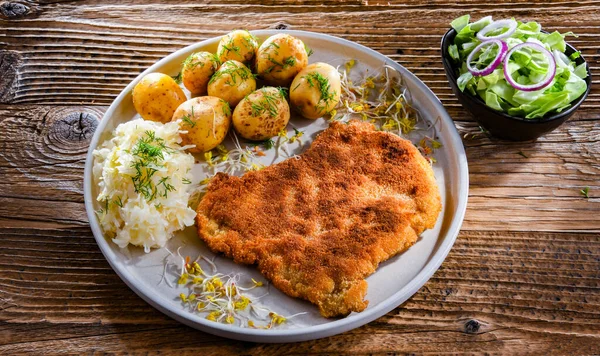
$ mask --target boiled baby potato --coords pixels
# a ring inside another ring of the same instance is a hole
[[[179,124],[182,131],[187,131],[187,133],[181,133],[182,141],[182,145],[194,145],[196,147],[188,149],[189,152],[206,152],[216,147],[224,140],[231,125],[231,110],[227,102],[219,98],[210,96],[191,98],[179,106],[172,117],[172,121],[176,121],[180,120]]]
[[[169,122],[178,106],[187,100],[186,96],[175,80],[166,74],[158,73],[149,73],[142,78],[135,86],[132,93],[133,103],[134,107],[143,119],[165,123]]]
[[[182,71],[181,73],[183,85],[195,96],[207,95],[207,86],[210,79],[217,69],[219,65],[219,61],[216,56],[209,52],[197,52],[189,56],[183,63]]]
[[[308,55],[304,43],[300,40],[287,34],[277,34],[268,38],[258,49],[256,61],[256,69],[259,76],[264,79],[266,83],[276,86],[288,86],[293,79],[308,63]]]
[[[231,60],[236,60],[245,63],[251,63],[254,58],[258,45],[256,38],[246,30],[234,30],[222,38],[219,43],[217,51],[217,56],[221,63]]]
[[[285,128],[290,118],[290,108],[285,98],[285,94],[282,89],[271,87],[263,87],[247,96],[237,105],[233,113],[233,125],[236,131],[243,137],[249,140],[262,141],[277,135],[282,130]]]
[[[316,119],[320,117],[334,109],[340,100],[341,87],[339,74],[337,70],[327,63],[318,62],[309,65],[299,73],[294,79],[290,87],[290,103],[303,117],[311,119]]]
[[[230,60],[223,63],[211,78],[208,84],[208,95],[218,97],[228,102],[231,107],[235,107],[245,96],[253,92],[256,88],[256,81],[251,71],[241,62],[234,60]]]

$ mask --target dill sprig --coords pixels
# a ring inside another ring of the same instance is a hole
[[[528,157],[524,152],[520,151],[519,151],[516,153],[525,158],[529,158]]]
[[[273,49],[273,51],[275,54],[279,54],[278,49],[280,49],[280,46],[276,43],[273,41],[272,40],[265,48],[265,50],[268,50]]]
[[[313,53],[314,55],[314,51],[304,43],[302,44],[304,44],[304,48],[306,52],[308,57],[310,57]]]
[[[249,143],[254,147],[262,145],[263,146],[265,150],[269,150],[274,147],[275,143],[272,138],[270,138],[263,141]]]
[[[247,49],[251,50],[255,50],[257,47],[258,42],[258,38],[252,34],[246,29],[241,30],[244,31],[249,35],[245,37],[243,37],[244,45]]]
[[[207,52],[195,52],[190,55],[184,60],[182,64],[182,68],[185,69],[191,70],[199,66],[203,68],[206,64],[205,60],[208,59],[215,70],[216,70],[220,62],[217,55]]]
[[[302,77],[307,81],[309,87],[313,88],[318,86],[320,93],[320,97],[318,105],[316,107],[318,111],[323,111],[328,104],[334,99],[336,92],[331,90],[330,84],[328,79],[318,72],[311,72]],[[299,86],[295,86],[294,90],[298,87]]]
[[[285,69],[289,67],[293,67],[296,63],[296,59],[294,56],[290,56],[283,59],[281,62],[271,56],[270,54],[266,53],[266,59],[272,63],[273,63],[273,65],[266,69],[264,73],[269,73],[278,67]]]
[[[187,124],[193,128],[197,124],[193,121],[192,121],[188,115],[184,115],[182,118],[183,121]]]
[[[132,178],[135,192],[143,195],[148,201],[152,201],[158,196],[167,197],[168,193],[175,189],[172,185],[168,183],[169,177],[161,178],[157,184],[154,183],[153,177],[163,165],[164,158],[164,154],[169,152],[171,149],[167,147],[163,139],[155,136],[155,132],[148,130],[143,137],[139,138],[131,152],[132,155],[136,157],[131,166],[135,169],[136,173]]]
[[[178,84],[181,84],[182,80],[182,72],[180,71],[177,75],[173,76],[170,77]]]
[[[271,117],[275,117],[278,113],[277,106],[278,108],[278,104],[281,100],[285,100],[285,92],[283,88],[278,88],[276,93],[269,92],[268,88],[261,88],[260,90],[261,94],[260,98],[254,102],[251,103],[252,116],[257,117],[261,115],[265,112],[268,112]]]
[[[242,81],[246,80],[254,76],[252,72],[245,66],[237,66],[234,62],[226,61],[222,66],[210,79],[209,84],[213,83],[216,80],[223,77],[223,76],[228,75],[229,77],[226,82],[227,85],[232,86],[236,85],[238,77]]]
[[[192,105],[191,109],[191,113],[188,115],[189,114],[184,115],[181,119],[183,121],[188,125],[193,128],[197,124],[193,121],[194,115],[194,108]]]
[[[289,56],[283,60],[283,68],[291,67],[295,65],[296,61],[296,58],[292,56]]]
[[[228,38],[228,39],[227,43],[222,45],[222,50],[220,54],[219,52],[219,55],[223,55],[225,50],[228,53],[233,52],[240,56],[241,56],[240,51],[240,47],[235,45],[233,36],[229,35],[224,36]]]
[[[228,117],[231,116],[231,108],[228,102],[222,99],[219,100],[223,103],[223,114]]]

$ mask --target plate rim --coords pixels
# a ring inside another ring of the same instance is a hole
[[[450,142],[444,142],[444,146],[454,151],[457,155],[455,164],[458,168],[458,193],[456,209],[445,238],[426,264],[410,282],[373,308],[361,312],[359,317],[353,320],[345,318],[322,324],[299,328],[266,330],[235,327],[202,319],[192,320],[188,311],[166,304],[162,304],[145,291],[147,288],[109,257],[113,252],[108,240],[102,234],[93,206],[92,187],[93,151],[98,145],[101,136],[117,108],[138,81],[144,76],[183,54],[216,43],[221,36],[213,37],[182,48],[157,61],[131,81],[112,102],[97,126],[87,151],[84,173],[84,201],[89,224],[97,244],[108,263],[125,284],[147,303],[164,314],[190,327],[219,336],[245,341],[274,343],[306,341],[335,335],[364,325],[384,315],[399,306],[414,295],[433,275],[444,261],[455,242],[463,222],[468,199],[469,179],[466,155],[462,141],[453,121],[437,96],[413,73],[388,57],[372,49],[352,41],[326,34],[308,31],[267,29],[249,31],[255,35],[271,35],[279,33],[286,33],[304,38],[323,39],[384,59],[385,63],[402,72],[403,76],[414,76],[416,86],[432,98],[436,111],[440,112],[440,119],[445,124],[444,128],[450,130]]]

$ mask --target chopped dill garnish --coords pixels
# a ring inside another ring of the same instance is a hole
[[[157,186],[161,186],[161,184],[164,188],[163,192],[162,192],[161,196],[166,198],[168,193],[169,192],[174,190],[175,189],[174,186],[168,183],[169,177],[164,177],[160,179],[157,185]]]
[[[269,61],[277,66],[284,67],[284,64],[278,61],[272,57],[271,58],[270,54],[267,54],[267,60],[269,60]],[[270,70],[272,70],[273,67],[272,66]]]
[[[227,43],[222,45],[222,49],[226,51],[228,52],[226,53],[233,52],[241,56],[240,52],[240,48],[239,46],[235,46],[233,37],[228,35],[225,37],[229,37],[229,39]],[[221,52],[220,55],[224,54],[225,53]]]
[[[256,117],[261,115],[265,112],[268,112],[271,117],[275,117],[278,113],[277,109],[279,100],[285,100],[285,96],[282,95],[282,91],[278,89],[277,93],[274,94],[269,92],[266,87],[259,90],[263,96],[250,104],[251,106],[252,116]]]
[[[105,198],[103,208],[98,209],[96,212],[98,215],[102,215],[103,214],[108,213],[109,203],[109,199],[107,198]]]
[[[170,77],[178,84],[181,84],[182,80],[182,72],[180,71],[177,75],[173,76]]]
[[[277,50],[281,47],[278,44],[273,41],[266,46],[265,50],[270,50],[268,49],[273,48],[276,55],[277,53],[278,55],[278,51]]]
[[[258,38],[250,33],[248,30],[244,29],[243,31],[245,31],[248,35],[248,37],[245,37],[243,38],[244,44],[245,47],[250,50],[255,50],[257,46],[258,40]]]
[[[237,78],[239,78],[243,81],[248,79],[254,76],[252,72],[245,66],[238,67],[235,63],[231,62],[225,62],[222,66],[210,79],[209,84],[213,83],[216,80],[226,75],[230,76],[226,81],[226,85],[233,86],[237,84]]]
[[[231,108],[228,102],[222,99],[219,100],[223,103],[223,114],[226,116],[231,116]]]
[[[313,53],[314,55],[314,51],[304,43],[304,47],[308,57],[310,57]]]
[[[123,206],[122,200],[121,196],[117,196],[116,201],[115,199],[114,204],[122,208]]]
[[[190,184],[192,183],[191,180],[187,179],[188,178],[183,178],[182,180],[183,184]]]
[[[152,178],[157,171],[163,166],[164,154],[172,150],[166,146],[164,140],[156,137],[154,131],[146,131],[144,136],[138,139],[131,153],[136,158],[131,166],[135,169],[136,173],[132,178],[135,192],[143,195],[148,201],[152,201],[157,195],[167,197],[168,193],[174,189],[172,185],[168,183],[169,177],[161,178],[156,185]]]
[[[528,158],[528,156],[524,153],[521,151],[519,151],[516,153],[525,158]]]
[[[190,55],[183,61],[182,66],[183,68],[192,69],[196,67],[197,66],[204,67],[205,63],[197,58],[200,54],[201,53],[193,53]]]
[[[185,114],[182,118],[183,121],[187,124],[193,128],[194,126],[195,128],[196,123],[190,119],[190,117],[186,115]]]
[[[258,147],[256,146],[263,146],[265,150],[269,150],[275,146],[275,143],[272,138],[270,138],[263,141],[254,142],[250,142],[250,146],[251,145],[256,148]]]
[[[181,119],[188,125],[193,128],[197,124],[191,119],[194,118],[194,106],[192,106],[191,109],[191,114],[187,115],[189,114],[184,115]]]
[[[288,88],[282,87],[277,87],[277,88],[282,99],[286,99],[288,95]]]
[[[589,199],[589,190],[590,188],[588,187],[586,187],[580,190],[580,194],[587,199]]]
[[[220,62],[217,55],[212,53],[204,52],[194,52],[184,60],[182,64],[182,68],[185,69],[191,70],[199,66],[203,68],[206,64],[205,60],[207,59],[210,61],[213,68],[215,70],[217,69]]]
[[[274,141],[272,139],[268,139],[264,141],[263,144],[266,150],[268,150],[274,147]]]
[[[283,62],[283,68],[291,67],[295,65],[296,61],[296,58],[292,56],[288,56]]]
[[[319,103],[324,103],[316,107],[318,111],[323,111],[330,101],[334,99],[335,95],[335,91],[331,91],[329,80],[321,74],[317,72],[311,72],[302,77],[306,80],[310,88],[318,87],[320,94],[320,98]],[[294,90],[299,86],[295,86],[297,87],[292,90]]]

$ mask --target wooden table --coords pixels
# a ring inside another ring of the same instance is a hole
[[[470,0],[458,3],[451,1],[261,1],[250,0],[192,1],[165,4],[137,1],[43,1],[23,0],[0,2],[0,354],[32,353],[149,352],[169,351],[199,354],[436,353],[447,352],[563,354],[600,354],[600,85],[595,84],[589,97],[572,119],[554,132],[533,142],[509,143],[486,137],[451,93],[442,68],[439,49],[440,39],[452,19],[463,14],[537,20],[550,30],[573,31],[580,36],[568,40],[584,54],[596,76],[600,75],[600,1],[516,1],[509,3]],[[112,100],[135,76],[160,58],[189,44],[236,29],[290,28],[326,33],[352,40],[377,50],[410,69],[439,96],[465,139],[471,182],[468,209],[459,238],[445,262],[429,282],[408,301],[380,319],[355,330],[334,337],[294,344],[256,344],[223,339],[188,328],[161,314],[136,296],[110,268],[93,239],[83,205],[82,179],[85,156],[94,129]],[[580,193],[589,186],[589,199]]]

